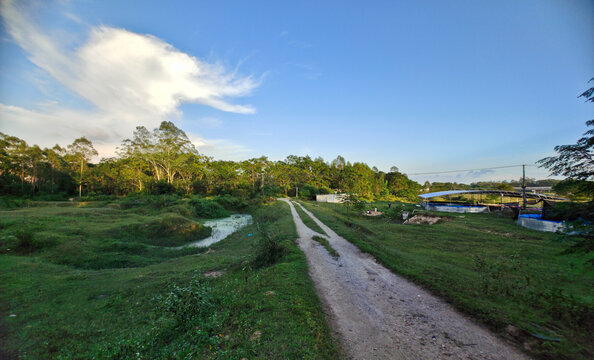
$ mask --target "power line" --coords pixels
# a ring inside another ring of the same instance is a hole
[[[428,175],[439,174],[450,173],[467,172],[471,171],[490,170],[494,169],[511,168],[524,166],[521,164],[519,165],[500,166],[498,167],[481,168],[475,169],[457,170],[443,171],[437,172],[417,173],[412,173],[406,174],[410,176],[413,175]],[[531,165],[524,165],[527,166],[533,166]]]

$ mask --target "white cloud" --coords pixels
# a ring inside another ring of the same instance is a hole
[[[226,98],[247,96],[260,84],[251,76],[242,77],[226,72],[221,65],[207,63],[176,49],[171,45],[153,36],[134,33],[123,29],[104,26],[92,28],[85,43],[74,50],[67,49],[26,17],[23,10],[11,1],[1,1],[0,11],[7,30],[17,44],[26,51],[31,62],[44,70],[73,93],[94,105],[94,111],[73,110],[57,105],[45,106],[38,109],[27,109],[6,105],[0,105],[1,130],[23,138],[32,143],[45,144],[50,137],[52,142],[71,142],[74,138],[85,135],[102,145],[118,143],[125,137],[130,136],[135,126],[143,125],[149,128],[157,127],[160,121],[182,116],[179,106],[183,102],[203,104],[224,111],[245,114],[255,113],[255,109],[249,105],[239,105],[228,102]]]
[[[223,122],[219,119],[211,117],[205,117],[197,120],[197,123],[203,126],[211,128],[217,128],[221,127],[222,123]]]
[[[192,143],[196,146],[201,154],[210,156],[217,160],[230,160],[237,161],[246,159],[252,155],[252,150],[242,145],[234,143],[225,139],[205,139],[196,134],[188,133],[188,137]]]

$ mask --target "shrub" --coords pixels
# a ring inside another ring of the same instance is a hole
[[[174,318],[179,326],[198,323],[207,318],[216,310],[214,298],[212,294],[210,286],[205,282],[198,278],[194,278],[188,286],[183,287],[176,285],[172,286],[171,290],[164,296],[159,296],[155,297],[157,313],[168,315]]]
[[[591,201],[587,203],[576,203],[572,202],[566,203],[558,203],[553,207],[547,208],[544,212],[543,219],[549,220],[560,221],[566,220],[567,221],[573,221],[578,219],[589,220],[594,220],[594,201]]]
[[[273,232],[270,228],[269,223],[257,223],[257,227],[261,235],[256,245],[255,257],[252,263],[255,268],[263,267],[272,265],[279,261],[283,257],[286,252],[286,249],[281,242],[281,240],[276,232]]]
[[[318,194],[330,194],[334,192],[328,188],[324,187],[320,187],[319,189],[318,187]]]
[[[216,196],[212,199],[224,208],[228,210],[238,210],[247,207],[247,202],[242,198],[227,194],[220,196]]]
[[[302,199],[310,200],[314,200],[316,197],[317,192],[318,194],[318,190],[316,187],[307,184],[302,186],[299,189],[299,197]]]
[[[262,189],[262,193],[267,196],[272,196],[272,197],[276,196],[285,195],[285,189],[279,186],[264,185]]]
[[[147,184],[146,192],[149,194],[154,195],[173,194],[176,192],[175,188],[172,184],[168,183],[164,180],[161,180]]]
[[[30,253],[35,251],[40,248],[40,243],[35,241],[34,234],[31,230],[27,229],[20,229],[16,232],[15,236],[17,240],[16,248],[17,252],[24,253]]]
[[[195,215],[199,217],[206,218],[220,218],[229,216],[229,213],[218,203],[214,201],[211,201],[197,197],[192,197],[189,201],[190,206],[192,207]]]
[[[167,207],[172,206],[180,202],[180,197],[177,195],[160,195],[156,196],[151,196],[146,199],[147,203],[152,207],[156,209],[162,209]]]

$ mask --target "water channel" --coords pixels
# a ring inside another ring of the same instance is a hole
[[[204,222],[204,225],[212,228],[211,236],[183,246],[184,247],[206,247],[211,245],[224,239],[231,234],[248,225],[252,224],[253,220],[251,215],[247,214],[235,214],[225,218],[210,220]]]

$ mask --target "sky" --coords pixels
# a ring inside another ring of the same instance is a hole
[[[291,154],[332,160],[339,154],[351,162],[363,162],[387,172],[394,165],[415,180],[469,182],[519,179],[521,166],[426,175],[440,171],[480,169],[526,164],[526,177],[548,178],[548,171],[533,165],[537,160],[554,154],[554,145],[575,143],[586,130],[585,121],[594,118],[594,107],[577,96],[594,84],[594,34],[594,2],[585,0],[385,1],[179,1],[1,0],[0,5],[0,131],[44,147],[65,146],[83,135],[91,140],[102,157],[112,156],[123,139],[131,137],[136,125],[154,129],[162,121],[172,121],[184,131],[202,153],[216,159],[239,160],[262,156],[279,161]]]

